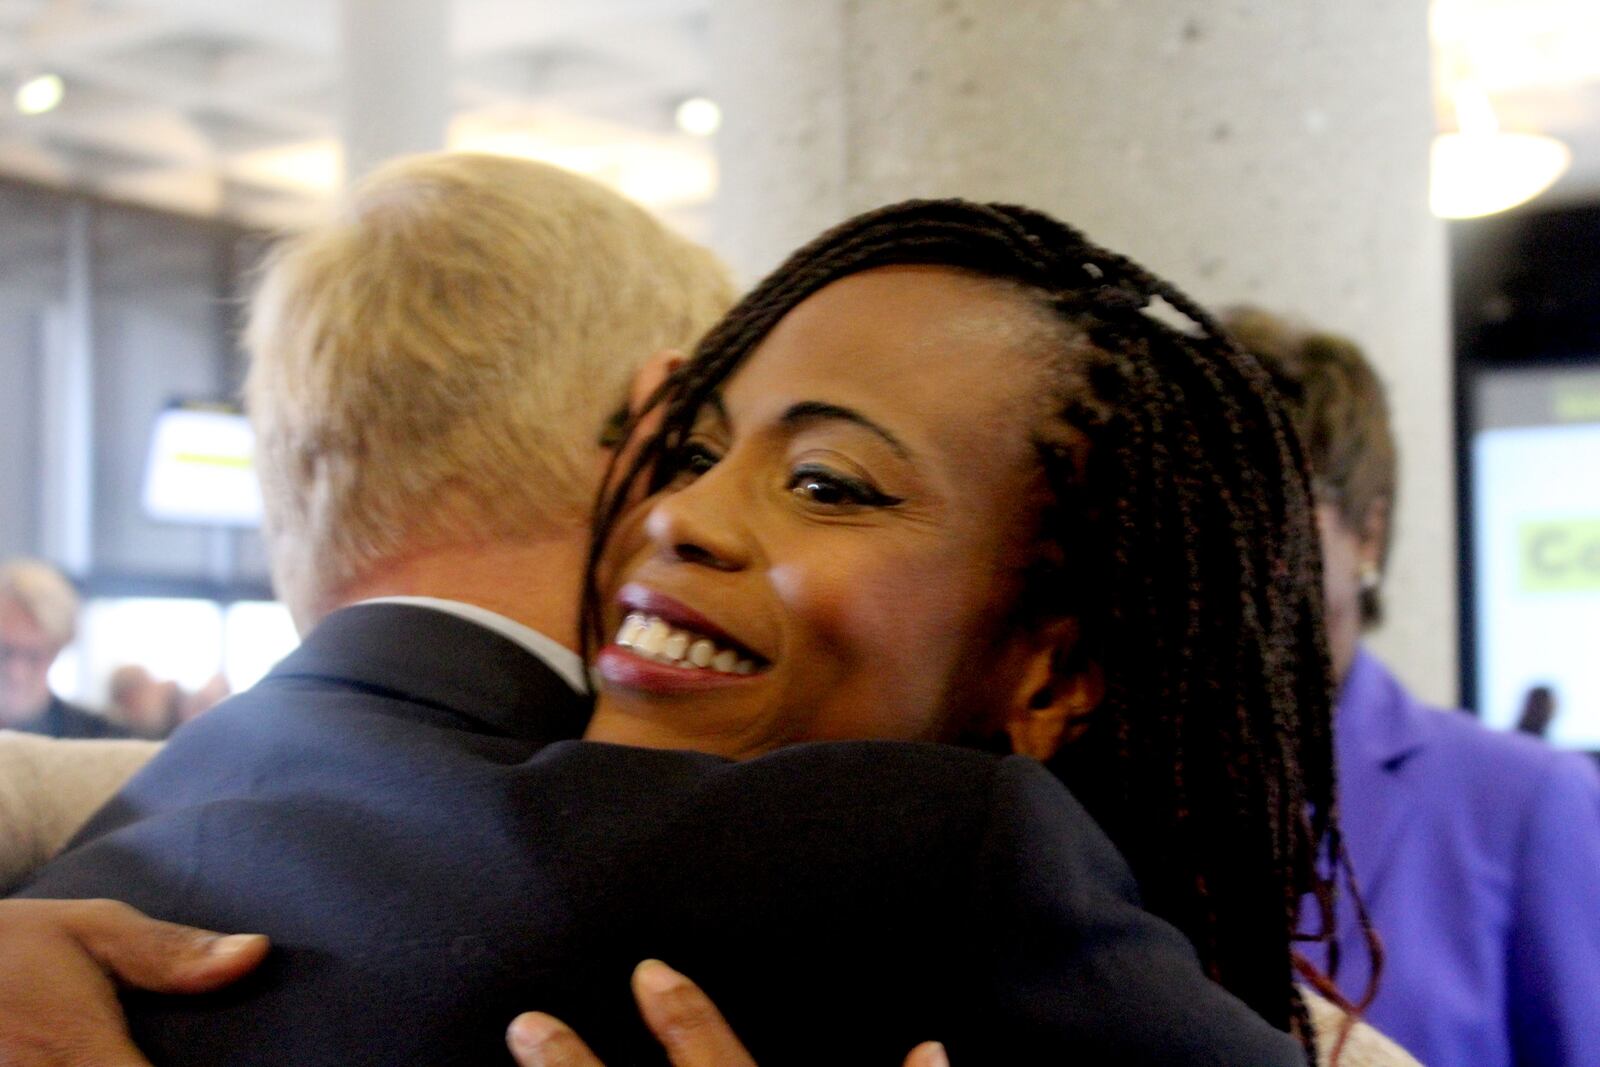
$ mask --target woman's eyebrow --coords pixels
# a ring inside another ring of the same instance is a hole
[[[800,401],[787,408],[779,421],[791,430],[813,422],[834,420],[847,422],[864,428],[883,439],[898,456],[909,461],[913,458],[908,448],[890,431],[853,409],[821,401]]]

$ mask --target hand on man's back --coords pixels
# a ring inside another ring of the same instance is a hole
[[[0,1063],[10,1067],[151,1067],[131,1041],[117,993],[119,985],[159,992],[199,993],[225,986],[252,970],[265,956],[269,945],[264,935],[226,935],[154,920],[124,904],[111,901],[0,900]]]
[[[667,1052],[673,1067],[757,1067],[713,1002],[691,981],[659,961],[649,960],[635,968],[632,986],[642,1017]],[[558,1020],[542,1013],[529,1012],[514,1019],[506,1038],[519,1067],[605,1067],[572,1030]],[[949,1062],[941,1045],[928,1041],[909,1052],[902,1067],[948,1067]],[[848,1036],[840,1035],[841,1047],[848,1042]],[[827,1025],[823,1019],[813,1025]]]

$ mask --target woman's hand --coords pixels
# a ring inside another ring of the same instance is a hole
[[[10,1067],[150,1067],[130,1039],[117,995],[118,983],[155,992],[198,993],[225,986],[252,970],[267,953],[268,940],[262,935],[225,936],[194,928],[153,920],[127,905],[111,901],[0,900],[0,1063]]]
[[[674,1067],[757,1067],[710,999],[694,983],[657,960],[641,962],[633,976],[633,992],[644,1020],[665,1049]],[[604,1067],[573,1030],[549,1015],[533,1012],[516,1017],[508,1031],[507,1042],[519,1067]],[[949,1067],[943,1046],[929,1041],[912,1050],[902,1067]]]

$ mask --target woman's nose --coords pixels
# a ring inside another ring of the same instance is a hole
[[[729,495],[732,481],[710,474],[678,491],[669,492],[654,503],[646,520],[646,531],[660,553],[674,560],[721,570],[738,570],[748,562],[748,532]],[[719,486],[716,482],[730,482]]]

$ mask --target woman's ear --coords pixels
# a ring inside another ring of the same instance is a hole
[[[645,405],[672,373],[686,362],[684,355],[676,349],[663,349],[652,354],[636,372],[631,382],[626,405],[614,412],[603,427],[599,441],[603,448],[612,450],[622,443],[630,421],[644,409]],[[649,436],[660,422],[662,409],[658,405],[633,433],[635,441]]]
[[[635,415],[641,411],[649,399],[660,387],[670,375],[686,362],[686,358],[681,351],[674,349],[663,349],[652,354],[636,373],[630,390],[628,408],[630,414]]]
[[[1013,751],[1043,761],[1054,755],[1064,741],[1071,739],[1083,727],[1086,715],[1100,705],[1105,693],[1104,678],[1098,663],[1082,653],[1076,619],[1061,619],[1045,624],[1040,630],[1021,672],[1007,712],[1005,729],[1011,740]]]

